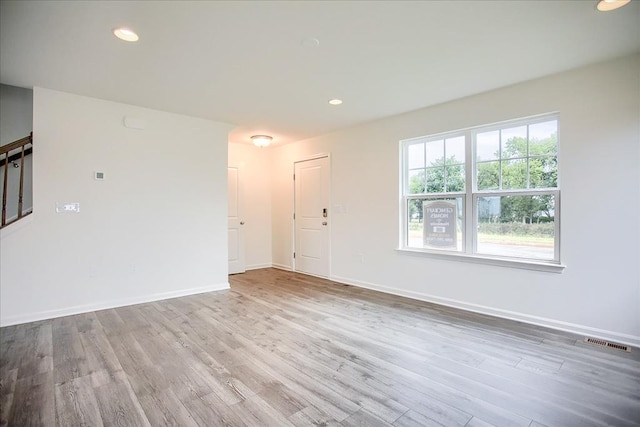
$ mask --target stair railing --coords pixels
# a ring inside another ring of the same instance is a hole
[[[26,147],[29,144],[33,144],[33,132],[30,135],[0,147],[0,158],[4,157],[4,174],[2,198],[2,209],[1,224],[0,229],[18,220],[31,213],[31,211],[23,212],[24,178],[24,167],[25,157],[28,153]],[[8,184],[8,175],[9,165],[17,165],[18,160],[20,171],[18,197],[18,202],[17,217],[7,220]],[[20,150],[18,153],[11,154],[10,152]]]

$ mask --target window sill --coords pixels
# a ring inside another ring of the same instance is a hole
[[[533,260],[518,260],[478,255],[473,255],[450,252],[452,253],[439,252],[426,250],[405,248],[399,248],[395,250],[402,254],[414,256],[419,256],[428,258],[464,262],[497,266],[546,272],[557,273],[562,273],[566,266],[562,264],[541,261],[537,262]]]

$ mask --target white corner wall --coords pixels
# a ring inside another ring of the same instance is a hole
[[[245,261],[247,270],[272,267],[271,246],[272,242],[271,191],[271,155],[272,149],[259,148],[249,144],[229,143],[228,163],[232,167],[238,167],[241,178],[242,186],[241,192],[243,209],[242,216],[244,222],[245,238]]]
[[[0,324],[7,325],[110,307],[227,288],[227,134],[231,127],[225,124],[37,88],[34,92],[34,148],[33,161],[34,213],[12,231],[2,235],[0,262]],[[80,212],[76,214],[56,214],[56,202],[80,202]],[[144,131],[123,127],[124,116],[136,117],[145,123]],[[105,172],[105,181],[94,181],[94,171]]]
[[[477,95],[274,149],[273,158],[273,265],[291,269],[293,195],[290,177],[294,161],[318,153],[331,153],[332,173],[332,206],[341,205],[343,213],[331,213],[331,278],[337,281],[439,303],[640,346],[640,57],[636,55]],[[398,253],[399,189],[398,140],[554,111],[560,111],[561,255],[566,268],[563,274],[540,272],[427,258]]]

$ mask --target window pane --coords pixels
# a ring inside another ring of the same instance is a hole
[[[540,155],[557,155],[557,120],[552,120],[554,121],[545,122],[532,125],[529,126],[529,156]]]
[[[410,170],[409,175],[408,190],[409,194],[420,194],[425,193],[425,169],[419,169],[417,170]]]
[[[557,131],[558,122],[554,120],[555,121],[540,123],[529,126],[529,156],[555,156],[558,152],[558,129]]]
[[[540,157],[538,158],[530,158],[529,160],[530,188],[557,188],[557,157]]]
[[[427,168],[427,193],[441,193],[445,191],[444,178],[444,167],[436,167],[434,168]]]
[[[527,157],[527,126],[521,126],[519,127],[503,129],[501,130],[502,158]]]
[[[431,166],[442,165],[444,160],[444,140],[437,140],[426,143],[426,158],[427,166]]]
[[[500,177],[500,162],[497,161],[493,162],[477,163],[477,184],[478,190],[494,190],[499,189]]]
[[[508,160],[502,162],[502,189],[527,189],[527,178],[526,161],[523,159],[518,159],[516,160]]]
[[[490,160],[499,159],[499,131],[495,131],[479,133],[476,136],[476,157],[477,161]]]
[[[465,190],[465,170],[464,165],[454,165],[450,166],[446,166],[445,187],[446,192],[461,192]]]
[[[410,243],[414,237],[415,239],[415,230],[420,229],[420,236],[422,232],[422,199],[408,199],[408,221],[409,231],[407,235],[409,236]]]
[[[425,198],[408,200],[408,239],[407,246],[414,248],[424,248],[455,251],[462,251],[463,197],[430,199]]]
[[[446,152],[447,164],[465,164],[465,136],[460,136],[455,138],[446,139]]]
[[[476,251],[479,254],[545,260],[555,260],[554,250],[555,228],[554,224],[555,198],[552,194],[538,195],[514,196],[477,197],[477,222],[478,226]]]
[[[424,143],[419,143],[417,144],[413,144],[408,146],[408,169],[424,168],[425,164],[424,155]]]

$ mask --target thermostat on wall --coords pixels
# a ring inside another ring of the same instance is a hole
[[[100,172],[96,171],[95,173],[94,171],[94,179],[97,180],[104,180],[105,178],[105,174],[104,172]]]

